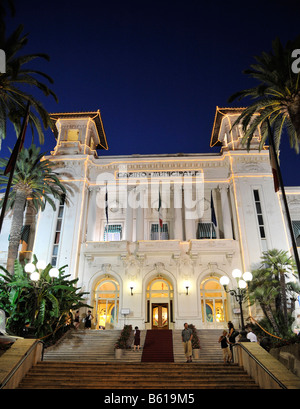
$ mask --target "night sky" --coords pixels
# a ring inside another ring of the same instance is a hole
[[[281,1],[272,0],[256,1],[219,1],[205,2],[198,0],[151,0],[47,1],[35,0],[15,1],[16,17],[7,19],[7,30],[9,34],[21,22],[29,34],[29,42],[25,49],[26,53],[44,52],[50,56],[50,63],[42,60],[34,66],[51,76],[54,81],[52,89],[58,96],[59,103],[38,93],[34,93],[44,104],[48,112],[92,111],[100,109],[109,147],[109,151],[99,151],[99,155],[114,155],[219,152],[219,148],[210,149],[209,145],[216,106],[246,106],[247,101],[228,104],[228,97],[235,92],[255,85],[255,81],[248,78],[241,72],[255,62],[253,56],[270,50],[272,41],[278,36],[284,43],[300,34],[300,2],[291,0]],[[300,158],[285,141],[281,146],[281,167],[285,186],[300,185],[299,165]],[[55,138],[48,129],[42,151],[49,152],[55,147]],[[2,145],[1,156],[7,156],[7,146],[13,147],[16,135],[11,131]],[[26,135],[28,145],[31,136],[29,131]]]

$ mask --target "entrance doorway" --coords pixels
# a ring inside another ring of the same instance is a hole
[[[159,275],[149,280],[146,291],[146,317],[147,329],[173,329],[173,308],[174,292],[172,284],[167,278],[161,275]]]
[[[168,304],[166,303],[158,303],[154,304],[153,302],[152,307],[152,329],[167,329],[169,328],[168,309]]]

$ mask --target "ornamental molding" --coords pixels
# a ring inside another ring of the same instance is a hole
[[[139,260],[133,255],[127,254],[126,258],[122,257],[124,268],[125,266],[125,275],[129,277],[128,278],[132,280],[136,279],[140,276],[140,272],[142,267],[142,262]]]

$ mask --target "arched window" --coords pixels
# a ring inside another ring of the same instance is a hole
[[[119,285],[117,281],[111,278],[105,278],[98,283],[95,290],[96,314],[96,329],[112,329],[118,321],[119,307]]]
[[[163,278],[162,277],[158,277],[154,279],[148,284],[147,291],[147,299],[152,298],[173,298],[173,288],[169,282]]]
[[[219,278],[215,276],[211,276],[204,279],[201,284],[200,289],[202,312],[202,318],[204,323],[222,323],[227,321],[227,302],[226,293],[223,288],[219,281]]]

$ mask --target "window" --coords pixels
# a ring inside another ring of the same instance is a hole
[[[113,279],[108,278],[101,281],[97,286],[95,290],[96,312],[96,319],[97,329],[113,329],[115,325],[118,321],[119,309],[119,285],[117,281]]]
[[[61,235],[62,222],[64,210],[65,196],[64,194],[61,199],[58,211],[55,234],[54,237],[54,242],[51,261],[52,266],[56,266],[57,265],[57,261],[58,251]]]
[[[265,233],[264,222],[263,218],[261,205],[260,201],[259,192],[258,190],[254,190],[253,193],[254,193],[254,197],[256,210],[258,223],[260,235],[261,239],[265,239],[266,237]]]
[[[167,223],[163,223],[163,227],[159,227],[159,224],[151,224],[151,240],[169,240],[168,225]]]
[[[201,299],[202,315],[203,322],[212,323],[223,323],[227,321],[227,302],[226,294],[222,286],[219,282],[219,278],[217,277],[210,276],[201,283],[200,290]]]
[[[197,239],[216,239],[216,233],[214,225],[212,222],[207,222],[209,223],[198,223],[197,234]]]
[[[104,241],[121,241],[122,239],[122,226],[118,224],[114,224],[116,225],[106,225],[104,233]]]
[[[78,141],[79,135],[79,130],[77,129],[69,129],[67,133],[67,141],[72,141],[70,142],[77,141]]]

